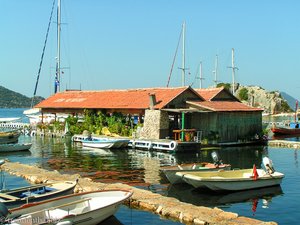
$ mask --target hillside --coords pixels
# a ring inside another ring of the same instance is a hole
[[[32,98],[27,97],[21,94],[0,86],[0,97],[1,95],[0,102],[0,108],[30,108],[31,106],[31,104]],[[37,96],[35,99],[34,104],[36,104],[44,99],[43,97]]]
[[[264,113],[271,114],[283,113],[288,112],[293,112],[295,108],[295,103],[296,101],[297,100],[285,93],[284,94],[278,91],[273,91],[269,92],[262,88],[257,86],[242,86],[240,84],[236,91],[236,96],[244,103],[251,106],[258,107],[264,109]]]

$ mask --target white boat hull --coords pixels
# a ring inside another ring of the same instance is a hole
[[[12,220],[13,224],[25,225],[25,222],[32,221],[39,221],[39,224],[55,224],[59,225],[66,224],[75,224],[94,225],[98,224],[107,218],[115,214],[119,207],[123,202],[131,197],[132,191],[116,190],[107,191],[97,191],[75,194],[47,200],[45,201],[29,205],[30,206],[25,205],[18,208],[11,209],[11,214],[8,215],[8,218],[14,218],[19,215],[18,219]]]
[[[81,140],[83,146],[87,147],[98,148],[122,148],[127,146],[129,141],[128,139],[122,139],[104,138],[92,138],[91,140],[87,139]]]
[[[284,174],[275,171],[272,175],[267,174],[264,170],[260,169],[257,170],[258,174],[257,178],[253,177],[252,169],[245,169],[243,170],[224,171],[210,172],[177,172],[176,175],[181,177],[187,183],[191,185],[196,188],[201,188],[205,187],[210,189],[214,191],[237,191],[253,189],[278,185],[280,185],[284,176]]]

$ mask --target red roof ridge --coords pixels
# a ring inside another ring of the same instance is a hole
[[[184,90],[188,88],[190,86],[183,86],[179,87],[156,87],[142,88],[138,88],[120,89],[116,89],[98,90],[67,90],[60,93],[69,92],[113,92],[130,91],[146,91],[151,90],[149,91],[158,90],[168,90],[172,89],[173,90],[180,89],[184,89]]]

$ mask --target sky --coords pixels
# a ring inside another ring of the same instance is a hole
[[[69,89],[94,90],[144,88],[153,87],[166,87],[172,69],[169,86],[174,87],[182,86],[181,76],[182,58],[182,44],[180,38],[183,21],[186,25],[185,42],[186,84],[196,88],[200,88],[199,75],[199,66],[202,62],[202,88],[214,87],[214,69],[216,55],[218,55],[218,69],[217,78],[219,82],[232,83],[232,75],[231,64],[233,47],[235,65],[238,69],[235,74],[235,81],[240,84],[260,86],[268,91],[283,91],[300,100],[300,85],[299,81],[300,69],[300,0],[150,0],[61,0],[61,65],[63,73],[60,82],[62,91]],[[0,42],[0,85],[29,97],[33,96],[34,88],[36,83],[53,0],[0,0],[0,25],[1,29]],[[56,3],[50,29],[36,95],[48,97],[54,93],[55,62],[57,53],[56,34]],[[175,53],[179,42],[176,58]],[[174,67],[171,66],[175,57]]]

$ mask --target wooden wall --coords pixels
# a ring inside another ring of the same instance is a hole
[[[203,138],[208,137],[211,130],[212,132],[218,132],[220,139],[217,141],[224,142],[231,142],[241,140],[248,140],[254,138],[255,134],[261,134],[262,130],[262,119],[261,112],[211,112],[207,113],[196,113],[190,114],[190,122],[191,128],[195,128],[203,132]]]

